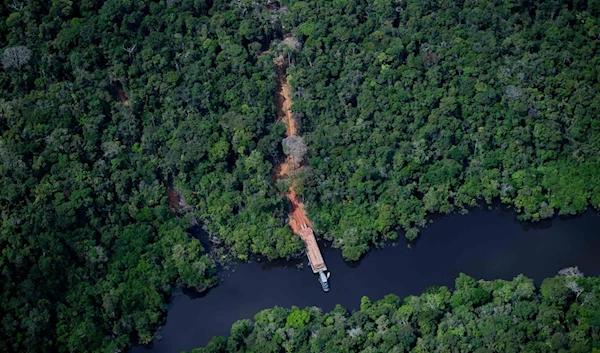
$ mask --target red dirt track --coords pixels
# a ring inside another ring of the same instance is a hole
[[[314,273],[327,270],[312,228],[312,224],[308,218],[303,203],[299,200],[294,188],[293,182],[285,196],[289,201],[289,224],[293,232],[301,237],[305,244],[307,255],[312,269]],[[291,88],[286,78],[283,56],[279,56],[276,60],[278,80],[277,81],[277,92],[275,98],[275,103],[277,107],[277,116],[286,124],[286,136],[290,136],[297,135],[297,122],[294,118],[291,109],[292,104],[291,95]],[[304,168],[303,162],[296,169],[290,156],[284,162],[274,168],[273,174],[276,181],[286,179],[293,172],[298,171]]]

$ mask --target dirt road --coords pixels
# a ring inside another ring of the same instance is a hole
[[[314,273],[327,270],[312,228],[312,224],[307,215],[303,203],[299,200],[292,184],[285,196],[289,201],[289,224],[294,233],[300,236],[304,242],[311,267]],[[277,92],[275,96],[275,102],[279,119],[285,123],[287,136],[293,136],[298,134],[297,122],[294,118],[291,109],[292,104],[291,95],[291,88],[286,79],[284,62],[282,55],[276,59],[278,80],[277,81]],[[303,163],[294,169],[294,163],[289,156],[283,163],[275,167],[274,176],[277,181],[289,177],[292,171],[298,171],[306,167]]]
[[[297,125],[292,113],[291,108],[292,103],[291,96],[291,87],[287,81],[286,76],[283,56],[279,56],[275,61],[277,68],[277,92],[275,98],[275,102],[277,109],[277,116],[286,124],[286,136],[297,135]]]

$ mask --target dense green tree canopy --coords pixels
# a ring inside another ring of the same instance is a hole
[[[77,0],[70,1],[4,0],[0,5],[0,265],[3,280],[0,295],[0,350],[30,352],[114,352],[134,343],[151,341],[173,286],[203,289],[215,284],[215,265],[198,240],[185,233],[191,221],[202,221],[212,240],[243,261],[254,253],[270,259],[294,257],[303,247],[287,226],[287,204],[272,180],[272,167],[285,156],[281,144],[286,127],[276,122],[273,94],[277,83],[273,58],[284,53],[294,94],[293,111],[301,121],[309,163],[296,182],[318,232],[342,249],[345,258],[356,260],[374,243],[395,238],[399,229],[413,240],[431,212],[447,213],[497,199],[514,206],[523,220],[537,220],[557,214],[570,215],[600,203],[599,1],[445,1],[337,0],[333,1]],[[488,295],[480,291],[452,301],[488,302]],[[176,190],[183,200],[180,205],[167,205],[167,187]],[[285,323],[291,330],[306,321],[306,314],[298,314]],[[242,336],[248,328],[242,323],[236,327]]]
[[[269,258],[288,257],[300,251],[301,241],[285,225],[286,205],[271,181],[272,160],[282,154],[280,143],[285,127],[275,124],[272,94],[275,86],[273,55],[259,55],[278,31],[278,20],[262,5],[240,2],[243,9],[218,1],[11,1],[7,0],[0,6],[0,51],[2,67],[0,74],[0,205],[2,220],[0,231],[0,268],[2,273],[0,351],[113,352],[124,349],[132,342],[150,342],[173,286],[204,288],[215,283],[214,265],[197,240],[186,233],[191,219],[201,219],[215,241],[225,243],[235,255],[261,254]],[[166,185],[177,189],[185,201],[178,218],[168,211]]]
[[[293,65],[288,71],[295,94],[294,111],[301,116],[313,173],[305,193],[308,210],[319,231],[342,248],[345,258],[356,259],[367,250],[369,243],[396,237],[396,229],[403,228],[408,239],[415,238],[428,213],[447,213],[497,199],[514,207],[522,220],[538,220],[558,214],[570,215],[585,211],[590,205],[600,208],[600,52],[600,1],[499,1],[491,0],[439,1],[385,1],[338,0],[309,2],[289,1],[284,25],[301,44],[301,50],[291,53]]]
[[[330,353],[349,352],[414,353],[437,352],[517,353],[600,352],[600,278],[589,278],[574,276],[560,276],[546,279],[538,290],[531,280],[521,275],[512,280],[478,281],[461,273],[455,284],[456,289],[452,291],[445,287],[432,287],[419,296],[412,296],[402,299],[392,294],[374,303],[367,297],[362,298],[359,310],[350,313],[340,306],[325,314],[317,307],[287,309],[277,308],[263,310],[255,316],[254,321],[242,320],[232,325],[230,337],[216,337],[204,348],[195,349],[190,353],[288,353],[311,352]]]

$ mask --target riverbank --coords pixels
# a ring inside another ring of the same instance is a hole
[[[530,278],[520,275],[511,280],[476,280],[464,274],[457,276],[454,290],[444,286],[430,287],[425,292],[403,299],[391,293],[377,302],[362,296],[359,309],[351,312],[340,306],[328,312],[315,307],[270,308],[261,311],[251,320],[240,320],[233,324],[228,337],[216,337],[204,348],[199,347],[188,353],[220,352],[239,353],[262,351],[277,353],[282,346],[289,352],[435,352],[439,351],[489,353],[520,352],[561,352],[600,353],[598,344],[600,307],[600,276],[586,276],[575,267],[571,267],[543,280],[542,286],[536,286]]]
[[[146,347],[136,346],[132,352],[174,353],[203,346],[214,336],[228,334],[231,324],[240,319],[251,318],[260,310],[274,306],[291,307],[317,306],[329,311],[339,304],[351,310],[357,308],[363,294],[375,301],[392,292],[401,297],[420,293],[429,286],[440,285],[452,286],[459,273],[463,272],[477,279],[510,279],[521,273],[533,279],[539,285],[542,279],[556,274],[560,269],[576,265],[587,275],[600,275],[600,238],[597,231],[600,227],[600,214],[591,210],[582,215],[565,219],[557,217],[538,228],[518,221],[514,212],[504,207],[496,207],[490,210],[485,207],[473,208],[468,215],[454,214],[440,217],[426,228],[419,240],[408,249],[403,239],[395,246],[372,249],[357,263],[346,263],[342,258],[339,250],[328,247],[322,249],[331,272],[334,290],[326,295],[315,285],[307,267],[298,270],[296,263],[238,263],[232,271],[219,273],[223,282],[201,299],[195,300],[183,295],[175,298],[169,306],[166,323],[158,334],[163,338]]]

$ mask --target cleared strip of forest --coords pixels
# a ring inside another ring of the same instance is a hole
[[[307,215],[303,203],[298,199],[293,182],[285,195],[290,204],[289,217],[289,224],[295,234],[299,235],[305,243],[307,254],[312,269],[314,273],[327,270],[326,266],[317,243],[311,223]],[[286,124],[286,137],[297,136],[297,122],[294,118],[291,109],[292,104],[291,95],[291,88],[286,79],[285,69],[283,56],[279,56],[275,61],[277,69],[277,91],[275,97],[275,102],[277,109],[277,115]],[[276,167],[274,174],[276,181],[287,179],[292,171],[298,171],[305,167],[300,160],[298,167],[292,157],[288,156],[285,161]]]

